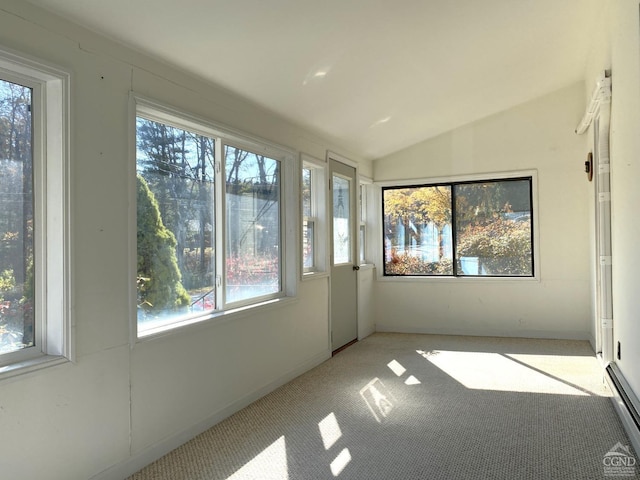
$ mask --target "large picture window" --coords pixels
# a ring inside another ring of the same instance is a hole
[[[385,276],[466,276],[489,277],[530,277],[534,275],[532,195],[532,177],[471,181],[408,186],[383,187],[384,271]]]
[[[284,266],[284,209],[283,186],[285,163],[293,161],[285,151],[219,131],[207,124],[138,100],[136,122],[137,246],[136,288],[137,292],[137,336],[146,336],[185,324],[210,318],[216,314],[285,296],[291,289],[286,289],[288,274]]]

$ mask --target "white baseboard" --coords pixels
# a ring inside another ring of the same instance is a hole
[[[121,480],[130,476],[161,457],[217,424],[223,420],[283,385],[320,364],[331,357],[331,352],[328,350],[313,357],[306,362],[269,383],[228,405],[197,424],[192,426],[134,454],[123,461],[92,477],[91,480]]]
[[[444,335],[476,336],[497,337],[530,338],[573,340],[585,340],[589,341],[591,336],[588,332],[565,331],[525,330],[517,330],[513,331],[509,330],[473,329],[438,328],[426,327],[406,327],[394,325],[376,324],[376,332],[397,333],[410,333],[421,334]]]
[[[611,364],[612,369],[618,383],[623,391],[621,393],[616,383],[607,369],[604,373],[606,382],[613,394],[611,398],[619,417],[637,455],[640,455],[640,428],[634,420],[625,401],[622,397],[623,393],[636,411],[640,411],[640,401],[635,395],[623,376],[615,364]]]

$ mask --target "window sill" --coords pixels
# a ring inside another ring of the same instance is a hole
[[[540,282],[539,276],[529,277],[518,277],[476,276],[419,276],[386,276],[381,273],[378,276],[377,280],[383,282],[421,282],[462,283],[511,282]]]
[[[179,323],[174,323],[149,329],[142,333],[139,333],[137,338],[134,343],[139,343],[144,342],[169,335],[200,327],[203,328],[221,324],[233,321],[250,316],[250,315],[283,307],[298,302],[297,297],[284,297],[280,298],[272,299],[263,302],[235,308],[225,311],[212,313],[208,316],[199,317],[183,321]]]
[[[70,360],[64,356],[42,355],[35,358],[24,360],[0,367],[0,381],[6,379],[33,372],[46,368],[65,363],[70,362]]]
[[[375,264],[373,263],[363,263],[359,265],[359,270],[370,270],[375,269]]]
[[[329,273],[324,271],[315,271],[313,272],[307,272],[302,274],[301,280],[303,281],[317,279],[321,278],[325,278],[329,276]]]

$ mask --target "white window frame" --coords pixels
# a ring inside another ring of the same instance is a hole
[[[300,174],[297,167],[296,154],[290,149],[221,125],[135,93],[130,93],[130,157],[130,194],[132,206],[130,216],[130,244],[129,253],[130,275],[130,296],[131,340],[132,345],[137,342],[173,333],[189,325],[226,321],[246,314],[250,309],[271,307],[294,299],[297,292],[298,265],[297,230],[298,194]],[[137,296],[136,276],[137,254],[136,236],[137,228],[135,199],[136,195],[136,147],[137,143],[136,126],[137,116],[214,138],[215,144],[216,179],[215,188],[215,234],[216,256],[216,310],[206,311],[199,315],[190,315],[167,324],[148,329],[143,332],[138,330],[136,302]],[[224,241],[226,234],[224,152],[225,146],[237,148],[280,161],[280,262],[281,287],[280,292],[226,304],[225,267],[226,250]]]
[[[373,180],[364,176],[359,176],[359,207],[358,211],[359,217],[359,240],[358,251],[360,267],[373,266],[374,261],[370,260],[376,256],[372,251],[371,230],[368,226],[372,223],[372,215],[374,215],[371,206],[375,203],[373,197]],[[364,250],[362,253],[360,246],[363,242]]]
[[[306,168],[311,170],[311,208],[312,216],[306,219],[302,214],[302,195],[300,195],[301,200],[300,204],[301,212],[301,237],[300,246],[301,250],[300,261],[302,273],[302,279],[305,279],[328,275],[328,221],[327,216],[328,214],[327,201],[328,170],[326,161],[323,161],[309,155],[303,153],[301,156],[301,164],[300,185],[302,185],[302,168]],[[312,268],[305,268],[304,265],[302,251],[302,221],[309,220],[314,221],[314,260]]]
[[[220,179],[216,184],[216,233],[216,249],[224,255],[216,255],[217,270],[219,281],[220,293],[224,306],[218,310],[222,311],[231,309],[243,307],[258,305],[266,301],[272,300],[286,296],[285,258],[288,254],[286,247],[286,225],[287,221],[285,203],[285,178],[290,179],[285,171],[288,163],[293,163],[291,156],[277,148],[268,146],[268,144],[261,145],[258,141],[238,138],[235,136],[219,134],[215,141],[219,144],[219,150],[216,150],[216,157],[220,163],[218,178]],[[224,157],[224,150],[227,146],[267,157],[280,162],[280,190],[279,209],[280,227],[279,238],[281,287],[279,292],[237,301],[231,303],[227,302],[226,283],[226,261],[227,248],[226,241],[227,237],[226,232],[227,219],[226,214],[226,177]],[[221,210],[217,209],[219,204]]]
[[[474,283],[499,282],[541,282],[541,258],[539,244],[539,222],[538,213],[539,209],[538,194],[538,170],[532,169],[528,170],[511,171],[483,174],[414,179],[376,182],[376,197],[378,198],[376,215],[380,220],[377,227],[377,235],[381,242],[376,247],[375,255],[376,260],[381,267],[377,270],[377,281],[388,282],[456,282]],[[467,276],[461,275],[457,276],[443,275],[414,275],[396,276],[384,275],[383,230],[383,205],[381,189],[385,187],[397,187],[423,185],[427,186],[431,185],[464,182],[477,182],[497,180],[507,180],[522,177],[531,177],[531,199],[533,236],[532,240],[533,272],[532,276]]]
[[[41,61],[10,50],[0,49],[0,78],[33,88],[32,120],[33,124],[34,215],[35,309],[35,346],[0,356],[0,379],[75,360],[71,294],[72,290],[71,270],[71,235],[72,223],[70,206],[71,190],[69,161],[70,109],[70,74]]]

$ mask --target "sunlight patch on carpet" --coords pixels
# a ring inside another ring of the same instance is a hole
[[[417,352],[436,366],[466,387],[472,389],[499,391],[541,393],[584,396],[589,394],[584,389],[578,388],[570,382],[563,380],[536,368],[530,367],[503,354],[483,352],[445,351],[436,350],[427,352],[419,350]]]
[[[403,382],[407,385],[416,385],[421,384],[420,380],[418,380],[415,376],[411,375]]]
[[[252,479],[271,480],[289,480],[285,437],[282,436],[232,475],[226,480],[248,480]]]
[[[342,436],[342,432],[339,425],[334,413],[332,412],[317,424],[318,425],[322,439],[325,450],[329,450],[338,440]]]
[[[382,423],[384,419],[390,415],[394,407],[394,397],[379,378],[375,378],[360,390],[360,394],[364,400],[374,417],[379,423]]]
[[[344,470],[344,468],[348,465],[352,458],[349,449],[345,447],[340,453],[333,461],[330,465],[331,471],[335,478]]]
[[[394,359],[386,365],[398,376],[398,377],[403,375],[406,371],[406,367],[405,369],[398,361]]]

